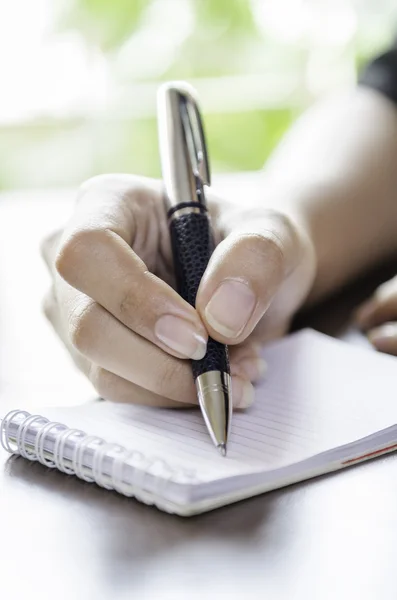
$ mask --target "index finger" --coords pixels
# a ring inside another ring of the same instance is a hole
[[[83,187],[75,212],[62,237],[56,259],[56,270],[72,286],[96,301],[127,327],[171,354],[179,358],[201,359],[206,353],[207,333],[196,310],[180,297],[172,287],[149,270],[163,261],[164,265],[171,265],[171,255],[166,217],[160,182],[126,175],[99,177]]]

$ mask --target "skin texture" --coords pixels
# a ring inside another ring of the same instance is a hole
[[[208,200],[217,246],[200,285],[195,309],[186,303],[175,293],[170,245],[161,182],[127,175],[106,175],[89,180],[81,187],[73,216],[64,229],[43,242],[42,252],[54,281],[43,306],[46,314],[78,365],[90,379],[99,394],[110,400],[162,406],[184,406],[197,403],[188,358],[203,356],[208,334],[230,346],[234,401],[237,408],[247,407],[253,400],[253,383],[262,376],[265,367],[259,358],[259,345],[286,332],[296,309],[326,296],[366,269],[397,253],[397,168],[397,111],[391,103],[372,90],[356,89],[338,97],[331,98],[309,110],[288,133],[264,169],[262,182],[258,187],[254,202],[236,206],[209,194]],[[379,349],[397,354],[397,284],[394,279],[371,298],[371,304],[358,311],[358,321]],[[390,321],[387,331],[378,328]],[[379,335],[388,341],[379,343]]]

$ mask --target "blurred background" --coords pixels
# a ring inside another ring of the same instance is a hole
[[[14,0],[0,3],[0,189],[75,186],[87,177],[104,172],[129,172],[159,176],[155,106],[156,90],[159,82],[170,79],[185,79],[198,89],[204,116],[213,170],[221,172],[259,169],[283,133],[304,108],[330,90],[353,83],[363,62],[390,43],[397,28],[397,3],[393,0],[215,0]]]

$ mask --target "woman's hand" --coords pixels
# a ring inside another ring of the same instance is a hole
[[[217,244],[200,286],[195,310],[173,290],[174,278],[166,214],[160,182],[131,176],[113,175],[94,178],[82,186],[74,214],[64,231],[44,241],[42,251],[54,282],[45,302],[45,313],[78,365],[87,375],[100,395],[109,400],[163,406],[180,406],[197,402],[189,360],[204,357],[208,335],[229,345],[235,408],[248,407],[254,397],[252,383],[262,376],[265,366],[259,356],[259,344],[285,332],[294,313],[309,292],[315,273],[314,251],[304,230],[282,214],[262,207],[250,208],[238,207],[208,195],[208,203]]]

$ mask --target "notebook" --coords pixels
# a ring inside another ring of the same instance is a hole
[[[7,414],[1,422],[1,444],[10,452],[78,477],[172,513],[187,516],[206,511],[303,480],[346,467],[397,449],[397,359],[339,341],[311,330],[303,330],[266,346],[262,353],[269,366],[266,378],[256,389],[256,398],[252,407],[244,412],[234,412],[227,458],[221,457],[211,443],[199,410],[158,409],[99,401],[90,401],[78,406],[43,409],[40,417],[18,409]]]

